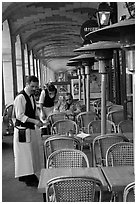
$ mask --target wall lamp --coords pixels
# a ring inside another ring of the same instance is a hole
[[[98,6],[96,13],[96,15],[99,27],[101,28],[105,26],[107,26],[111,23],[110,22],[111,8],[107,2],[101,2]]]

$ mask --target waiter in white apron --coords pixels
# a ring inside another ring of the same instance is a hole
[[[15,119],[14,138],[14,147],[13,145],[14,150],[15,170],[15,178],[19,178],[19,181],[23,181],[24,182],[29,186],[37,186],[38,184],[38,179],[36,175],[36,172],[40,171],[41,167],[40,160],[39,148],[40,131],[36,131],[36,128],[39,128],[43,126],[42,122],[38,119],[36,119],[36,106],[34,96],[35,91],[38,87],[39,82],[37,77],[33,76],[29,76],[26,81],[26,85],[24,89],[17,95],[14,101],[14,106],[16,121]]]

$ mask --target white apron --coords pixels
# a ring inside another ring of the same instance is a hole
[[[43,110],[45,114],[46,118],[52,113],[53,113],[54,106],[52,107],[43,107]],[[40,112],[40,117],[41,121],[43,121],[42,116],[42,112]]]
[[[18,137],[18,129],[16,128],[14,128],[14,147],[13,145],[14,151],[15,169],[15,178],[17,177],[34,174],[39,171],[41,170],[41,166],[40,149],[41,138],[40,135],[40,131],[39,129],[35,130],[29,129],[30,131],[30,142],[25,142],[23,143],[19,142]]]

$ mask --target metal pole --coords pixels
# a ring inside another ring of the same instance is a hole
[[[86,91],[85,82],[85,78],[84,67],[82,67],[81,70],[82,79],[83,85],[83,102],[85,106],[86,104]]]
[[[101,134],[106,134],[106,65],[104,60],[99,60],[99,68],[101,75]]]
[[[89,70],[89,66],[87,65],[85,65],[85,70],[86,80],[87,78],[86,83],[86,110],[87,112],[90,111],[90,79]]]
[[[78,73],[79,85],[79,100],[81,100],[81,77],[80,68],[78,68],[77,73]]]

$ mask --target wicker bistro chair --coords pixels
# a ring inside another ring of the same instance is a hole
[[[110,134],[102,135],[96,137],[93,141],[93,152],[94,162],[95,166],[102,165],[100,166],[105,166],[106,164],[106,153],[108,148],[112,145],[119,142],[129,142],[129,141],[123,134],[111,133]]]
[[[51,134],[67,135],[73,135],[78,133],[78,128],[76,122],[68,119],[63,119],[65,120],[59,120],[54,123],[53,124],[51,128]]]
[[[108,149],[106,153],[106,166],[117,166],[130,165],[134,166],[134,156],[133,143],[127,142],[121,142],[114,144],[108,148]]]
[[[46,192],[47,198],[47,202],[51,201],[50,200],[49,191],[53,186],[55,198],[55,202],[97,202],[101,201],[102,187],[100,180],[94,178],[80,177],[71,177],[67,178],[56,178],[50,181],[49,182],[47,186]],[[96,193],[96,189],[100,192],[98,201],[97,198]]]
[[[88,133],[88,128],[87,128],[89,123],[94,120],[97,120],[98,118],[98,117],[95,112],[91,111],[89,112],[82,112],[77,115],[77,122],[79,127],[79,131],[81,131],[85,133]]]
[[[133,182],[129,184],[125,187],[123,195],[123,202],[135,202],[135,182]]]
[[[88,125],[88,133],[90,134],[97,133],[101,133],[101,120],[93,120],[95,121],[91,121]],[[107,120],[106,123],[107,129],[106,127],[107,133],[116,133],[116,128],[115,124],[111,121]]]
[[[56,113],[52,113],[47,117],[49,118],[47,118],[51,125],[55,122],[59,120],[69,119],[68,118],[68,117],[66,113],[62,112],[56,112],[58,113],[54,112]]]
[[[100,115],[101,107],[101,99],[97,99],[93,101],[92,104],[94,111],[94,113],[95,111],[98,116]]]
[[[65,148],[65,149],[69,148],[69,149],[73,148],[71,149],[79,149],[80,151],[81,147],[79,139],[78,141],[75,137],[68,137],[59,135],[56,135],[52,136],[45,140],[44,145],[44,157],[45,165],[46,167],[46,163],[47,159],[51,153],[52,153],[57,150]]]
[[[54,152],[50,155],[49,156],[47,162],[47,168],[59,168],[63,167],[67,168],[76,167],[89,167],[89,162],[88,158],[85,153],[79,150],[73,149],[61,149],[59,150],[58,150]]]
[[[123,106],[122,105],[114,104],[112,106],[108,107],[108,112],[113,111],[123,110]]]
[[[133,121],[131,120],[125,120],[118,123],[118,132],[121,133],[129,132],[133,132]]]
[[[109,120],[115,123],[116,127],[117,128],[118,128],[118,124],[122,121],[124,120],[124,112],[121,108],[121,110],[112,111],[108,112],[107,116],[107,120]],[[127,115],[128,118],[130,118],[130,115]],[[117,130],[118,132],[118,129]]]
[[[13,135],[14,131],[14,123],[12,118],[13,110],[13,104],[9,104],[11,105],[7,105],[4,110],[3,112],[2,121],[2,131],[3,135]]]

